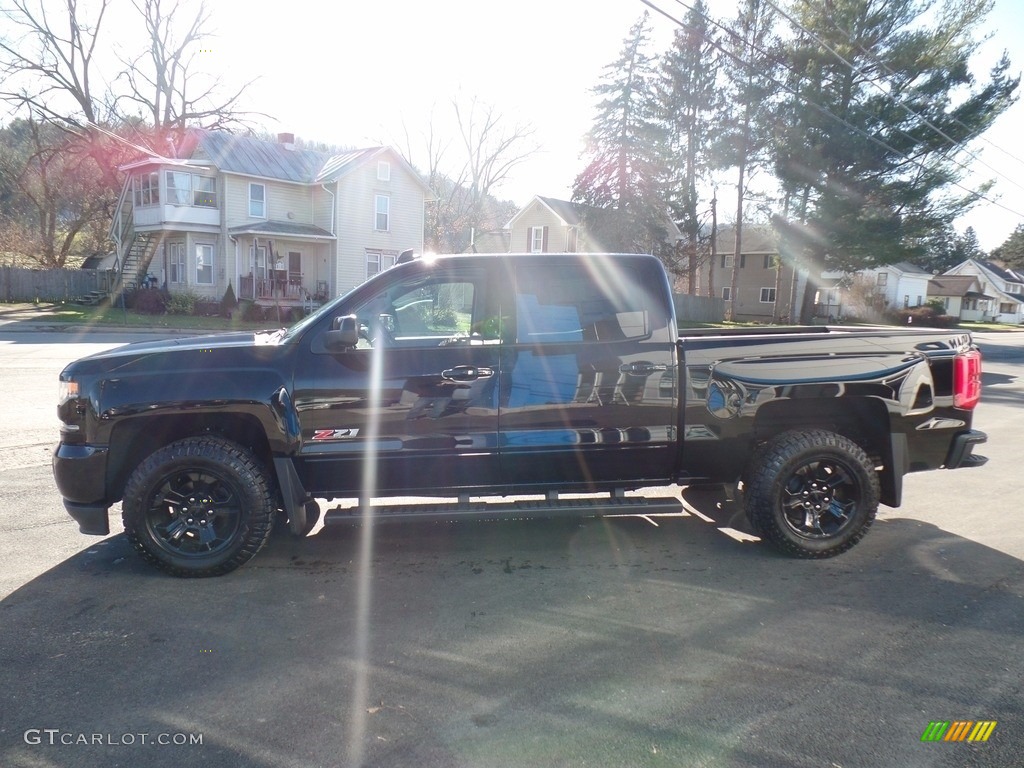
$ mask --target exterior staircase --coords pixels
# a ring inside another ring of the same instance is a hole
[[[115,283],[112,287],[112,301],[122,293],[142,286],[147,274],[160,238],[152,233],[135,232],[130,184],[126,182],[121,194],[109,235],[116,244],[119,264]]]

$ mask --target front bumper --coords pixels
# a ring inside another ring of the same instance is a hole
[[[66,510],[79,524],[80,532],[95,535],[106,535],[110,532],[107,511],[110,506],[105,497],[106,493],[105,484],[108,450],[106,446],[84,445],[59,443],[55,449],[52,462],[55,481],[58,489],[63,497]]]
[[[972,454],[974,446],[987,442],[987,434],[977,430],[971,430],[960,434],[955,437],[944,465],[947,469],[951,469],[982,466],[988,461],[987,457]]]

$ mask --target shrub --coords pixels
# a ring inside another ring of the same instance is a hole
[[[165,290],[147,289],[136,290],[133,303],[135,311],[142,314],[149,314],[154,315],[161,314],[165,314],[170,298],[169,294]]]
[[[917,326],[943,328],[950,328],[956,326],[958,318],[954,316],[941,314],[932,306],[927,305],[918,307],[898,310],[893,313],[892,319],[896,324],[909,327]]]
[[[242,319],[251,322],[262,322],[265,318],[263,308],[253,302],[242,302]]]
[[[193,315],[207,317],[218,317],[221,313],[221,305],[218,301],[206,299],[196,301],[193,311]]]
[[[202,299],[189,291],[176,293],[171,295],[167,305],[167,310],[169,314],[184,315],[190,315],[194,313],[196,303]]]
[[[226,291],[220,302],[220,315],[226,317],[230,317],[235,308],[237,308],[238,304],[231,282],[229,281]]]

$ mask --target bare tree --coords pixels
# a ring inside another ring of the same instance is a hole
[[[465,154],[465,161],[462,174],[468,182],[469,194],[469,222],[472,227],[479,228],[482,218],[484,202],[509,176],[514,169],[538,150],[532,139],[535,130],[531,125],[520,123],[511,124],[495,106],[482,103],[474,96],[467,105],[460,105],[457,99],[452,102]]]
[[[501,184],[509,179],[514,169],[538,150],[531,140],[534,130],[531,125],[510,125],[499,111],[474,97],[465,105],[453,99],[457,138],[446,138],[439,129],[432,110],[425,129],[417,135],[411,133],[407,124],[403,123],[402,136],[388,142],[397,146],[407,161],[419,170],[435,198],[427,213],[427,246],[441,252],[461,251],[470,243],[470,232],[497,227],[510,217],[513,205],[499,201],[494,196]]]
[[[122,117],[130,117],[128,104],[137,109],[157,135],[157,141],[163,140],[166,134],[179,134],[192,125],[221,129],[245,125],[252,114],[238,110],[238,103],[252,80],[227,93],[221,93],[217,79],[203,73],[197,63],[202,41],[208,38],[209,13],[202,3],[193,15],[187,16],[181,0],[133,0],[133,4],[143,20],[148,48],[132,58],[123,60],[125,67],[118,79],[127,83],[127,92],[118,96],[116,105]]]
[[[0,18],[6,21],[10,32],[0,37],[0,99],[17,108],[24,107],[49,122],[85,131],[88,125],[105,119],[106,94],[97,94],[95,58],[103,23],[110,0],[100,0],[95,16],[90,19],[78,6],[78,0],[65,0],[62,13],[54,15],[49,13],[41,0],[11,0],[10,4],[0,8]]]
[[[0,99],[36,127],[36,149],[20,156],[25,165],[13,171],[29,222],[21,224],[6,216],[4,239],[33,246],[38,261],[47,266],[63,265],[83,234],[109,224],[111,198],[116,200],[120,184],[119,165],[141,144],[162,155],[168,152],[168,137],[174,146],[185,128],[193,125],[215,128],[246,124],[237,105],[248,83],[223,96],[218,81],[200,71],[196,60],[209,18],[203,6],[193,15],[188,15],[181,0],[132,0],[145,32],[143,52],[122,60],[125,69],[112,80],[104,80],[97,62],[98,53],[112,49],[108,26],[104,26],[112,0],[97,0],[86,9],[80,0],[0,0]],[[118,135],[131,135],[132,142],[118,141]]]
[[[86,141],[32,117],[26,120],[19,120],[1,131],[4,150],[0,157],[0,174],[15,179],[20,204],[13,210],[0,212],[0,237],[5,243],[5,250],[37,263],[44,268],[67,267],[77,244],[81,250],[96,251],[105,239],[106,226],[96,227],[97,222],[108,222],[116,197],[91,155]]]

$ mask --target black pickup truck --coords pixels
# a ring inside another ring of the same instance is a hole
[[[399,263],[287,329],[132,344],[73,362],[60,375],[61,440],[54,452],[54,474],[66,508],[85,534],[109,534],[108,509],[120,499],[125,532],[144,558],[178,577],[228,573],[258,553],[278,517],[297,535],[307,535],[320,520],[319,499],[358,499],[358,504],[328,511],[323,523],[627,513],[662,510],[667,502],[625,494],[628,490],[671,485],[726,484],[741,493],[750,524],[761,537],[791,556],[817,558],[839,554],[861,540],[881,504],[898,506],[906,472],[981,465],[971,449],[987,438],[970,426],[981,387],[981,358],[969,335],[960,331],[845,328],[771,328],[679,336],[667,275],[657,258],[638,255],[450,255]],[[381,505],[380,498],[435,497],[438,503]]]

